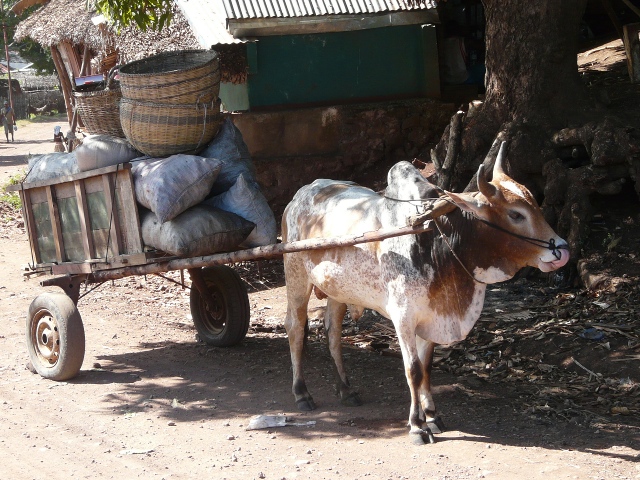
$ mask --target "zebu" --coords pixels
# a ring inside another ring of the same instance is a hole
[[[302,357],[309,297],[314,288],[319,295],[328,297],[325,316],[325,327],[331,354],[337,370],[337,389],[344,405],[360,405],[360,399],[350,386],[343,364],[341,348],[342,321],[348,307],[353,318],[358,319],[365,308],[373,309],[391,320],[397,333],[411,395],[409,419],[410,434],[417,443],[433,442],[434,438],[429,425],[439,425],[429,383],[435,344],[447,344],[464,339],[480,316],[484,301],[486,285],[511,279],[523,266],[534,266],[547,273],[566,265],[569,257],[567,245],[545,221],[535,200],[527,189],[506,175],[502,167],[504,144],[495,162],[492,181],[488,183],[481,166],[476,177],[480,192],[455,194],[447,192],[449,198],[459,207],[434,221],[436,228],[431,232],[404,236],[353,246],[286,254],[284,258],[288,305],[285,323],[290,346],[293,369],[293,392],[299,410],[314,410],[315,404],[307,389],[302,371]],[[282,223],[283,241],[288,242],[317,237],[331,237],[377,230],[383,227],[405,226],[407,217],[416,213],[415,205],[434,195],[434,189],[409,162],[399,162],[389,171],[387,188],[383,196],[351,182],[320,179],[300,189],[285,210]]]

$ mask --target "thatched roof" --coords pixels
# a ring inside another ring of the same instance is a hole
[[[130,26],[118,32],[103,25],[95,25],[91,20],[98,15],[94,10],[87,10],[87,0],[50,0],[48,3],[18,24],[14,38],[18,41],[29,37],[47,48],[65,41],[75,44],[85,44],[99,54],[118,48],[120,52],[119,63],[124,63],[165,51],[200,48],[186,20],[179,10],[175,9],[173,19],[170,25],[159,32],[152,31],[142,32],[135,26]]]
[[[85,44],[97,51],[102,50],[109,41],[99,26],[93,25],[91,18],[96,16],[96,12],[87,10],[85,0],[52,0],[26,19],[18,24],[13,38],[18,41],[28,37],[46,47],[59,44],[65,41],[75,44]]]
[[[174,8],[173,17],[170,25],[158,32],[152,31],[142,32],[136,27],[131,25],[118,33],[112,32],[115,46],[120,52],[119,63],[123,64],[135,60],[147,57],[161,52],[202,48],[196,39],[186,19],[178,9]]]

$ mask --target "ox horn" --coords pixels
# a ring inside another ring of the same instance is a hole
[[[495,186],[489,183],[485,177],[484,169],[484,165],[481,164],[478,170],[477,175],[477,184],[480,192],[489,200],[497,194],[497,190]]]
[[[505,158],[506,142],[502,141],[494,164],[493,173],[493,178],[499,175],[506,175],[506,174],[503,168],[503,163]]]

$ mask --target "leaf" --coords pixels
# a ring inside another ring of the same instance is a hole
[[[619,243],[622,239],[622,237],[614,237],[607,246],[607,252],[611,252]]]
[[[611,413],[614,414],[626,415],[630,415],[631,413],[628,407],[622,406],[615,406],[611,408]]]

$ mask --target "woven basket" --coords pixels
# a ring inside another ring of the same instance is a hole
[[[117,61],[119,53],[119,50],[114,50],[103,57],[100,63],[100,72],[106,73],[111,71],[112,68],[116,66]]]
[[[119,68],[119,76],[123,97],[128,99],[178,105],[200,102],[204,103],[217,101],[220,87],[220,71],[218,54],[213,50],[184,50],[180,51],[166,52],[150,57],[129,63]]]
[[[120,103],[120,120],[126,137],[133,146],[142,153],[154,157],[162,157],[179,153],[196,154],[204,148],[217,134],[224,118],[220,112],[218,103],[177,105],[172,105],[144,102],[123,98]]]
[[[76,108],[88,133],[93,134],[105,134],[125,138],[120,119],[119,102],[122,96],[121,92],[119,88],[89,92],[72,92],[75,99]]]

